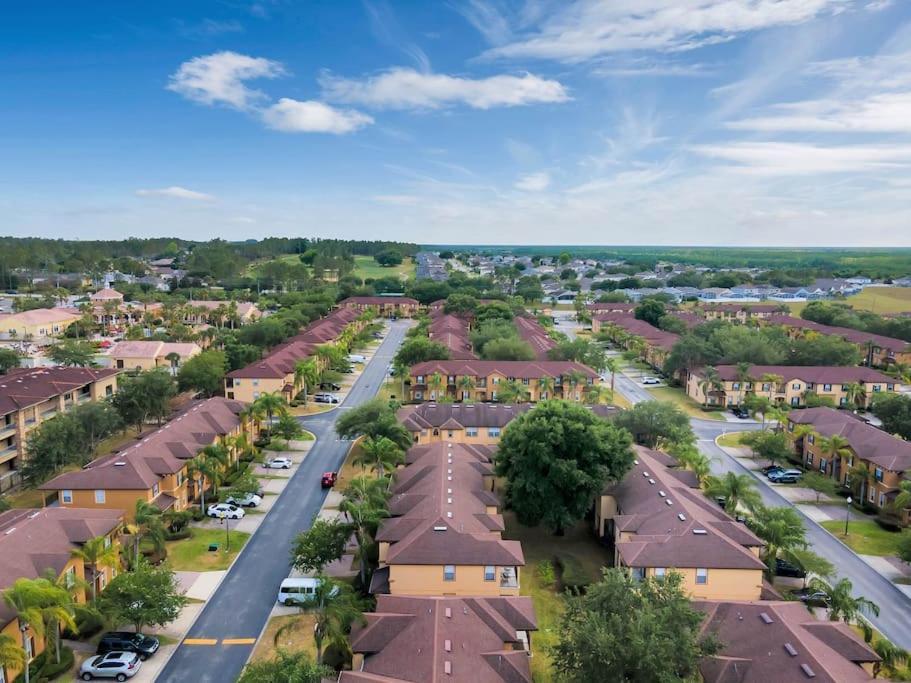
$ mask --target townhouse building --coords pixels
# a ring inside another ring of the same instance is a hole
[[[44,421],[84,403],[101,400],[113,395],[117,387],[117,370],[73,367],[14,368],[0,376],[0,493],[20,483],[20,469],[27,456],[26,445],[28,434]]]
[[[376,312],[378,316],[386,318],[399,317],[412,318],[420,312],[420,304],[416,299],[402,296],[356,296],[347,298],[338,304],[343,308],[351,308],[361,313],[371,310]]]
[[[549,351],[558,345],[547,333],[546,329],[535,319],[527,316],[517,316],[512,320],[516,328],[520,339],[530,346],[534,354],[535,359],[540,360],[547,360]]]
[[[203,350],[194,342],[184,343],[153,341],[122,341],[116,343],[107,351],[106,356],[110,366],[119,370],[138,371],[144,371],[160,367],[165,367],[175,374],[183,364],[191,358],[199,354]]]
[[[821,398],[828,398],[837,406],[853,408],[857,405],[867,407],[877,394],[899,391],[901,386],[894,378],[868,367],[856,366],[769,366],[751,365],[747,373],[742,376],[737,365],[719,365],[715,367],[719,383],[712,385],[706,384],[707,368],[697,368],[688,373],[686,384],[687,395],[700,404],[713,406],[730,406],[741,405],[750,394],[764,396],[774,402],[796,407],[805,407],[807,393],[812,392]],[[852,385],[858,385],[863,392],[859,397],[851,395]]]
[[[397,470],[388,507],[390,517],[381,523],[376,535],[379,551],[379,569],[373,573],[370,592],[395,595],[499,597],[519,595],[521,569],[526,562],[519,541],[502,540],[504,522],[499,510],[499,497],[493,492],[494,482],[490,447],[442,442],[413,446],[406,455],[406,466]]]
[[[280,393],[289,403],[304,388],[295,371],[298,363],[312,357],[316,359],[317,365],[321,370],[326,368],[327,363],[318,353],[320,346],[338,341],[349,330],[353,333],[360,331],[367,324],[364,315],[353,308],[341,308],[333,311],[326,316],[310,323],[301,332],[270,350],[262,359],[227,374],[225,378],[225,390],[227,398],[251,403],[264,393]]]
[[[694,601],[693,607],[705,614],[700,633],[702,637],[716,636],[720,643],[720,649],[715,655],[701,659],[699,666],[701,678],[706,683],[805,683],[808,679],[820,683],[867,683],[873,680],[873,665],[881,659],[846,623],[817,620],[800,602],[768,601]]]
[[[869,424],[850,412],[821,407],[789,412],[786,433],[792,438],[795,450],[807,467],[831,477],[845,487],[852,487],[862,501],[879,510],[890,510],[907,471],[911,470],[911,443],[895,437]],[[849,454],[835,455],[826,451],[825,439],[836,435],[847,440]],[[903,525],[909,524],[909,509],[896,511]],[[812,431],[802,435],[799,425],[807,425]]]
[[[398,420],[412,435],[415,444],[435,443],[444,441],[454,443],[476,444],[491,446],[498,444],[505,427],[516,417],[531,409],[533,405],[529,403],[519,404],[493,403],[422,403],[402,406],[397,413]],[[615,406],[598,404],[587,407],[600,416],[609,419],[620,411]]]
[[[764,320],[766,324],[780,325],[786,328],[790,336],[797,337],[812,333],[839,337],[855,345],[863,358],[864,364],[877,367],[885,367],[897,363],[911,363],[911,344],[903,340],[842,327],[825,325],[800,318],[784,315],[774,315]]]
[[[18,313],[0,314],[0,340],[28,340],[55,337],[63,334],[67,328],[81,318],[81,314],[77,309],[61,307],[57,308],[42,308]]]
[[[350,640],[354,654],[351,671],[340,672],[339,683],[422,683],[449,680],[468,680],[478,683],[532,683],[529,661],[530,640],[537,624],[531,599],[527,597],[479,597],[378,595],[375,612],[364,614],[366,623],[353,626]]]
[[[109,330],[113,327],[123,327],[138,323],[147,315],[159,315],[163,309],[163,304],[156,302],[126,302],[122,293],[110,288],[103,288],[90,295],[89,300],[91,307],[94,322]]]
[[[137,500],[147,501],[162,510],[183,510],[198,497],[207,480],[189,476],[188,465],[205,447],[221,443],[227,448],[229,465],[236,461],[240,454],[232,438],[245,435],[252,441],[255,436],[255,424],[245,413],[245,404],[219,396],[194,403],[160,428],[120,451],[100,457],[79,470],[63,473],[41,485],[40,490],[56,493],[60,508],[113,509],[125,511],[125,518],[131,521]]]
[[[630,302],[619,302],[611,303],[605,302],[587,303],[586,308],[593,316],[602,313],[624,313],[632,315],[638,304]]]
[[[684,589],[693,599],[730,600],[759,600],[762,594],[764,565],[759,556],[763,542],[747,528],[704,497],[694,473],[676,468],[674,459],[663,453],[636,446],[634,466],[621,481],[610,485],[595,502],[594,527],[596,534],[614,555],[615,566],[628,568],[635,577],[662,577],[672,571],[682,575]]]
[[[660,370],[663,366],[668,356],[679,339],[680,335],[660,329],[645,321],[637,319],[631,315],[624,313],[601,313],[593,317],[592,330],[594,334],[605,332],[611,340],[627,349],[638,349],[644,360],[653,367]],[[637,347],[641,343],[641,350]]]
[[[518,382],[527,392],[527,399],[531,402],[553,398],[582,401],[586,387],[601,384],[600,376],[589,368],[579,363],[567,361],[499,361],[475,360],[448,360],[444,361],[429,361],[415,365],[409,371],[411,383],[410,396],[413,401],[435,401],[447,396],[459,401],[496,401],[501,390],[507,383]]]
[[[442,344],[448,349],[450,360],[462,360],[477,359],[476,355],[472,350],[470,339],[470,324],[465,318],[451,314],[444,313],[442,306],[431,310],[430,315],[431,322],[428,328],[428,337],[431,341]]]
[[[220,327],[225,326],[244,325],[262,318],[262,313],[254,303],[242,301],[196,300],[188,300],[184,320],[185,324],[195,326],[213,325]]]
[[[747,321],[759,319],[767,319],[782,312],[782,305],[760,304],[740,304],[736,303],[720,304],[705,303],[698,306],[696,310],[701,313],[705,320],[722,320],[730,322],[746,323]]]
[[[34,579],[43,577],[48,570],[70,591],[76,603],[84,603],[91,589],[84,587],[94,585],[98,592],[117,574],[117,567],[87,566],[71,553],[93,538],[102,537],[111,545],[117,545],[123,522],[122,510],[92,510],[54,507],[41,509],[15,509],[0,513],[0,592],[8,588],[19,578]],[[37,638],[33,629],[27,626],[22,632],[16,612],[0,599],[0,634],[8,636],[26,651],[29,662],[44,650],[43,638]],[[13,681],[21,670],[0,664],[0,682]]]

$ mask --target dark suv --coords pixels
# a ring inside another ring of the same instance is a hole
[[[154,654],[159,648],[159,641],[153,637],[131,632],[108,632],[100,639],[97,650],[97,654],[103,654],[114,651],[134,652],[144,661]]]

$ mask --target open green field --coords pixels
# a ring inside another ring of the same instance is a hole
[[[911,311],[911,287],[868,287],[858,294],[847,298],[846,302],[856,309],[868,310],[878,314],[897,313]]]
[[[850,521],[849,526],[849,533],[847,538],[844,534],[844,520],[829,520],[821,523],[830,533],[850,547],[859,554],[885,556],[897,556],[897,549],[901,533],[884,529],[873,521]]]
[[[253,261],[247,265],[244,275],[248,277],[256,277],[260,274],[260,270],[265,263],[269,262],[269,260],[260,260],[258,261]],[[299,265],[301,262],[298,254],[284,254],[275,259],[271,259],[294,265]]]
[[[406,279],[413,276],[415,272],[415,264],[411,258],[406,257],[401,265],[393,267],[384,267],[379,265],[372,256],[354,256],[356,266],[353,275],[365,279],[375,279],[385,277],[397,277]]]
[[[675,404],[689,416],[702,419],[715,420],[724,420],[722,413],[718,411],[703,411],[699,405],[691,399],[680,389],[669,387],[658,387],[656,388],[648,388],[647,391],[654,396],[655,400],[662,401],[668,401]]]

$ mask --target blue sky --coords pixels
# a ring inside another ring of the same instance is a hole
[[[0,234],[90,238],[162,235],[238,239],[271,235],[402,239],[421,243],[911,245],[911,2],[904,0],[573,0],[316,1],[246,0],[123,2],[18,3],[4,8],[0,30]]]

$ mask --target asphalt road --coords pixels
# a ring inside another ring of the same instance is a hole
[[[251,643],[223,644],[225,639],[246,641],[259,636],[273,608],[280,583],[290,573],[288,560],[291,543],[297,533],[309,527],[326,497],[319,484],[321,472],[339,469],[351,443],[339,440],[334,430],[335,421],[342,413],[372,398],[383,383],[387,369],[409,326],[411,321],[392,322],[390,331],[342,404],[335,410],[301,418],[302,424],[318,438],[316,442],[189,631],[186,638],[215,643],[195,645],[181,644],[157,679],[158,683],[228,683],[237,679],[253,649]]]

